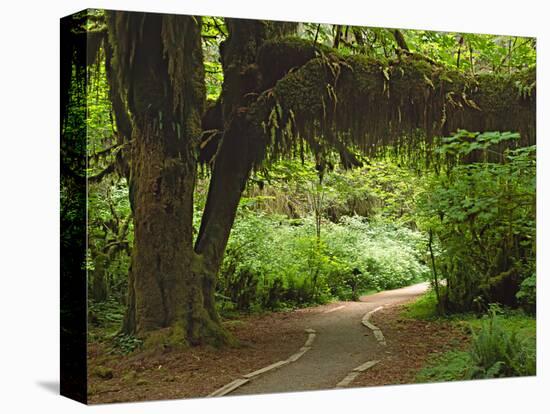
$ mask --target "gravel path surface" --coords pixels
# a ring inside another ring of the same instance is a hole
[[[407,287],[361,297],[359,302],[340,302],[315,308],[313,312],[307,312],[298,322],[303,329],[312,328],[317,331],[317,336],[311,350],[297,361],[271,372],[264,374],[234,391],[230,395],[242,395],[268,393],[291,392],[334,388],[348,373],[356,367],[372,359],[373,351],[380,346],[374,337],[371,331],[361,324],[361,320],[365,313],[373,310],[380,306],[391,305],[408,301],[425,292],[428,287],[427,282]]]

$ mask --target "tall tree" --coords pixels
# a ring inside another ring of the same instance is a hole
[[[200,32],[200,19],[187,16],[172,16],[156,14],[116,12],[109,14],[108,23],[110,39],[113,49],[112,66],[121,87],[122,101],[127,103],[132,123],[132,144],[129,181],[131,204],[133,209],[135,234],[129,281],[129,304],[124,329],[128,332],[143,334],[163,328],[173,328],[168,334],[182,340],[194,342],[201,338],[222,336],[215,319],[206,311],[200,273],[196,271],[200,258],[194,253],[192,228],[193,208],[193,193],[196,175],[195,151],[201,131],[200,125],[205,103],[205,87]]]
[[[249,151],[251,137],[243,123],[246,94],[258,92],[259,78],[255,63],[258,49],[267,38],[279,36],[296,26],[289,24],[268,24],[256,21],[228,21],[229,37],[224,45],[223,62],[225,77],[222,99],[224,133],[222,143],[216,157],[208,198],[196,245],[192,245],[193,192],[196,172],[195,154],[198,150],[205,96],[204,73],[200,40],[200,18],[139,13],[113,12],[108,19],[111,46],[113,51],[111,85],[123,95],[121,100],[115,93],[113,103],[126,102],[132,119],[132,147],[129,179],[131,203],[133,207],[135,234],[129,283],[129,303],[124,325],[125,332],[143,334],[163,328],[171,328],[168,336],[193,343],[204,340],[220,343],[228,339],[220,327],[214,301],[215,281],[241,194],[253,164]],[[125,119],[125,111],[115,108],[117,119]]]

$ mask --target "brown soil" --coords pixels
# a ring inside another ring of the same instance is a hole
[[[89,402],[93,404],[102,403],[182,398],[203,397],[238,377],[282,359],[286,359],[300,348],[307,338],[307,334],[295,322],[303,312],[281,312],[258,316],[248,316],[223,323],[226,327],[240,342],[240,348],[217,349],[207,346],[160,352],[136,352],[127,356],[108,354],[109,348],[105,343],[91,343],[88,348],[89,380]],[[107,370],[110,379],[102,378]]]
[[[407,318],[403,316],[404,305],[397,305],[382,309],[374,314],[371,321],[382,330],[387,343],[387,347],[379,347],[372,359],[379,359],[380,363],[358,376],[351,386],[356,387],[414,383],[416,375],[430,357],[450,350],[463,349],[468,345],[470,337],[463,329],[449,321],[426,321]]]

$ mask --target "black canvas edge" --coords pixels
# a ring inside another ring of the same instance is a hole
[[[60,189],[71,196],[63,198],[60,192],[60,394],[87,405],[87,279],[86,260],[87,238],[87,203],[86,144],[87,135],[83,124],[83,131],[69,135],[63,132],[64,108],[72,74],[72,59],[76,52],[85,55],[87,48],[87,35],[76,36],[70,35],[70,27],[75,15],[86,11],[86,10],[60,18]]]

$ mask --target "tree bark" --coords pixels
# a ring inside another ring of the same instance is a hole
[[[229,37],[220,48],[224,73],[224,81],[221,98],[222,118],[224,131],[219,149],[216,155],[206,203],[194,251],[201,257],[203,277],[202,293],[205,307],[214,321],[217,317],[214,298],[217,274],[220,267],[241,196],[257,158],[257,154],[263,151],[259,138],[259,126],[247,116],[248,106],[265,87],[258,68],[258,54],[266,41],[286,36],[293,33],[297,29],[297,24],[281,22],[268,22],[253,20],[226,19]]]
[[[202,266],[203,278],[202,293],[205,300],[205,307],[213,319],[217,318],[214,298],[217,274],[222,262],[223,256],[235,217],[241,195],[252,169],[254,160],[253,154],[255,125],[249,123],[246,116],[247,96],[259,91],[260,85],[256,63],[258,50],[266,39],[267,33],[265,22],[227,19],[226,23],[229,31],[229,37],[221,48],[224,73],[224,81],[221,98],[223,123],[225,131],[215,159],[207,199],[195,248],[196,253],[202,258]]]
[[[125,332],[147,338],[152,345],[159,345],[223,341],[225,337],[215,313],[206,311],[203,290],[202,259],[194,252],[192,227],[193,209],[193,195],[196,173],[195,149],[200,131],[200,120],[205,104],[204,75],[200,34],[200,20],[186,16],[172,16],[142,13],[115,12],[109,15],[110,38],[115,56],[114,71],[123,86],[122,91],[132,119],[132,141],[129,184],[134,218],[134,242],[129,279],[128,308],[123,327]],[[184,50],[183,59],[178,59],[179,53],[170,53],[173,46]]]
[[[297,25],[228,19],[229,37],[222,49],[224,80],[221,102],[224,133],[214,164],[208,197],[196,245],[192,245],[193,192],[196,172],[195,152],[199,150],[200,121],[204,108],[204,77],[199,20],[193,17],[121,12],[109,13],[108,24],[113,56],[109,61],[113,66],[110,78],[123,97],[111,96],[124,120],[125,111],[120,108],[122,101],[130,113],[132,130],[129,175],[130,198],[134,217],[134,245],[129,276],[128,308],[123,327],[124,332],[152,338],[162,337],[162,343],[185,342],[193,344],[205,341],[222,343],[230,340],[221,328],[214,300],[216,279],[241,195],[254,163],[255,135],[258,126],[248,120],[246,112],[250,94],[259,92],[261,81],[256,63],[258,50],[266,39],[283,36],[294,30]]]

